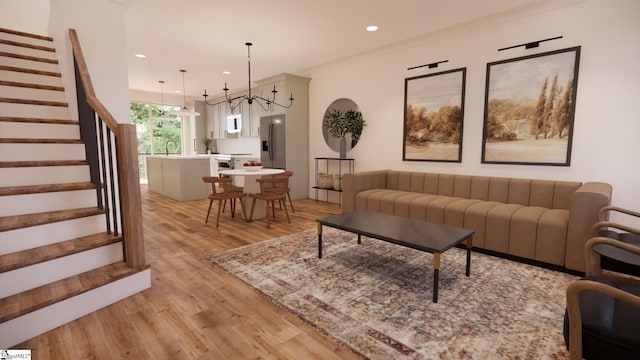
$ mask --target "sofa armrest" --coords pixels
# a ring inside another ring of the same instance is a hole
[[[593,235],[592,228],[600,219],[600,209],[605,206],[610,205],[612,192],[612,185],[600,182],[590,182],[584,184],[574,192],[571,196],[569,211],[569,218],[567,240],[567,244],[565,256],[565,267],[572,270],[585,271],[585,263],[584,250],[585,244]]]
[[[355,210],[355,201],[357,193],[365,190],[379,188],[386,188],[386,178],[388,170],[376,170],[372,171],[367,171],[351,173],[347,173],[343,175],[342,184],[342,208],[343,212]]]

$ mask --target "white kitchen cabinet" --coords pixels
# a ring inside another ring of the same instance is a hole
[[[256,107],[260,106],[256,104],[250,105],[246,100],[235,110],[242,115],[242,128],[240,133],[242,137],[255,137],[256,135],[251,135],[251,127],[252,129],[251,122],[252,121],[251,114]]]
[[[149,184],[149,190],[171,198],[178,201],[185,201],[205,199],[209,196],[210,186],[202,181],[202,176],[210,176],[211,172],[210,165],[211,157],[205,156],[146,156],[147,163]]]
[[[260,137],[260,117],[271,115],[284,114],[286,109],[282,108],[283,107],[273,105],[267,106],[265,101],[261,101],[266,108],[265,110],[259,105],[252,107],[251,122],[251,128],[250,132],[252,137]],[[284,105],[288,105],[290,95],[285,96],[283,81],[275,81],[277,82],[270,83],[256,87],[256,94],[265,99],[272,100],[273,98],[274,85],[277,92],[275,98],[276,103]]]

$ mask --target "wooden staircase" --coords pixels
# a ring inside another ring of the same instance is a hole
[[[0,28],[0,349],[5,349],[150,287],[150,270],[148,265],[131,267],[124,262],[124,246],[122,234],[108,233],[105,211],[98,207],[98,190],[91,180],[84,144],[80,137],[79,123],[71,118],[52,38]]]

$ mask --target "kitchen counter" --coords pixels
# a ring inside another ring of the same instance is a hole
[[[190,156],[172,155],[166,156],[160,155],[146,156],[149,190],[179,201],[185,201],[206,199],[210,192],[210,185],[203,182],[201,177],[208,176],[217,175],[217,154],[205,154]]]

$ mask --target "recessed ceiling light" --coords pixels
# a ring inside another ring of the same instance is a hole
[[[370,25],[366,27],[366,30],[370,32],[376,31],[378,30],[378,26],[372,25]]]
[[[223,71],[223,74],[225,75],[229,75],[232,73],[229,71]]]
[[[135,57],[140,58],[146,58],[146,55],[138,53],[139,54],[135,54]]]

